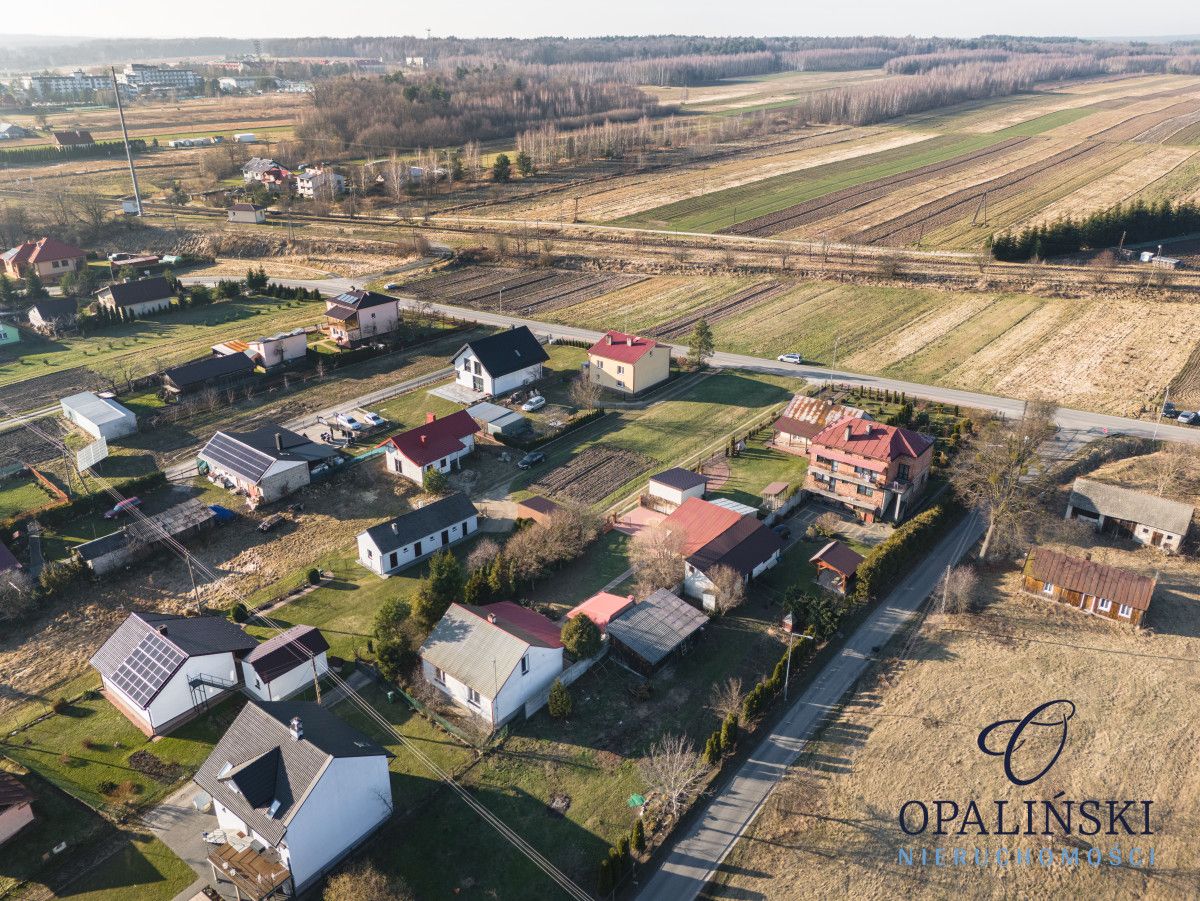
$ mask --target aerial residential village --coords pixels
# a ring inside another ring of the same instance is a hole
[[[218,261],[189,242],[149,243],[133,225],[82,242],[73,229],[27,231],[0,255],[0,609],[0,898],[61,897],[111,886],[96,898],[631,897],[694,897],[710,878],[739,898],[769,866],[739,836],[787,832],[770,791],[803,808],[807,790],[760,774],[747,788],[750,811],[720,809],[762,744],[807,741],[828,756],[866,696],[952,657],[920,656],[941,631],[1093,646],[1141,656],[1192,654],[1200,580],[1193,527],[1200,469],[1190,413],[1162,393],[1136,417],[1082,413],[1035,389],[1013,398],[855,372],[832,361],[774,342],[770,353],[746,352],[721,321],[757,288],[646,326],[604,299],[659,275],[630,268],[552,266],[550,237],[518,265],[474,240],[412,240],[387,266],[346,276],[280,269],[267,257]],[[293,203],[339,202],[353,187],[349,166],[271,153],[262,133],[164,138],[162,151],[249,143],[203,227],[285,240]],[[133,62],[116,72],[29,73],[10,87],[37,101],[76,102],[113,89],[130,104],[203,94],[307,93],[311,84],[267,75],[249,56],[204,69]],[[729,844],[701,879],[680,862],[680,843],[720,828]],[[156,215],[122,188],[106,214],[115,221],[184,215],[195,197]],[[86,128],[46,131],[64,155],[96,143]],[[354,62],[358,74],[424,70],[423,56],[396,63]],[[33,140],[39,128],[0,122],[0,140]],[[406,179],[449,178],[434,162],[409,168]],[[833,696],[823,673],[852,658]],[[849,778],[850,764],[829,755],[828,778]]]

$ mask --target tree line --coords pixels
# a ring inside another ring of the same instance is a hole
[[[124,155],[124,144],[120,141],[105,141],[86,145],[71,145],[65,146],[47,145],[0,150],[0,165],[20,165],[78,159]],[[147,146],[145,140],[138,138],[130,140],[130,149],[135,152],[144,152]]]
[[[996,260],[1017,262],[1115,246],[1122,242],[1130,244],[1143,243],[1200,231],[1200,204],[1189,202],[1172,203],[1169,199],[1150,203],[1139,200],[1127,206],[1122,204],[1081,218],[1065,217],[1052,222],[1029,226],[1014,233],[1006,232],[992,237],[989,242],[991,253]]]

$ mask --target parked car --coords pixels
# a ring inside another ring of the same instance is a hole
[[[523,404],[521,409],[526,412],[532,412],[540,409],[546,405],[546,399],[540,395],[535,395]]]
[[[517,464],[519,469],[526,470],[545,461],[545,454],[540,451],[533,451],[526,454]]]
[[[1185,411],[1178,414],[1177,419],[1178,422],[1191,425],[1197,423],[1198,419],[1200,419],[1200,413],[1188,411]]]
[[[369,411],[364,411],[362,415],[368,427],[373,428],[377,428],[386,424],[386,420],[377,414]]]
[[[396,290],[400,288],[399,284],[394,282],[390,282],[384,285],[385,290]]]
[[[791,529],[789,525],[785,524],[778,524],[771,527],[773,532],[779,536],[783,540],[788,540],[791,536]]]
[[[344,413],[336,415],[336,422],[339,427],[353,431],[358,431],[364,429],[364,424],[352,414]]]
[[[103,518],[107,520],[114,519],[128,512],[141,505],[143,501],[138,497],[132,497],[121,501],[112,508],[103,514]]]
[[[108,260],[111,262],[119,262],[133,258],[133,254],[126,252],[116,252],[108,255]]]
[[[280,512],[271,515],[262,520],[257,527],[260,532],[270,532],[287,518],[284,513]]]
[[[795,353],[787,353],[777,357],[779,362],[794,364],[800,364],[804,361],[802,355]]]

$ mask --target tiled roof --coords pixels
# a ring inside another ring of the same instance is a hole
[[[847,545],[839,541],[834,540],[829,542],[810,558],[810,562],[815,563],[819,561],[842,575],[847,576],[854,574],[864,558]]]
[[[871,418],[860,409],[803,394],[796,394],[784,410],[781,416],[803,422],[813,423],[823,427],[844,418]]]
[[[78,259],[86,257],[86,253],[82,250],[52,237],[44,237],[35,241],[27,241],[10,249],[3,254],[3,260],[15,264],[30,262],[44,262],[67,259]]]
[[[107,294],[111,296],[116,306],[121,307],[160,300],[172,297],[174,293],[170,283],[165,277],[157,276],[133,281],[115,283],[99,290],[98,294]]]
[[[1025,572],[1041,582],[1126,605],[1142,611],[1149,608],[1156,583],[1155,579],[1124,569],[1072,556],[1038,546],[1031,551],[1026,563]]]
[[[713,567],[720,565],[728,566],[746,576],[752,575],[754,569],[782,549],[783,543],[780,536],[757,520],[753,515],[739,517],[737,522],[687,557],[687,562],[702,572],[707,572]]]
[[[1108,517],[1134,522],[1177,535],[1185,535],[1190,527],[1194,509],[1191,505],[1087,478],[1080,477],[1074,481],[1068,504],[1072,507]]]
[[[904,428],[886,425],[863,418],[852,418],[834,423],[828,426],[812,439],[812,444],[875,460],[890,461],[903,457],[918,458],[933,446],[933,438]]]
[[[665,589],[660,589],[616,617],[608,625],[608,634],[652,665],[656,664],[707,623],[705,614]]]
[[[662,522],[670,530],[682,530],[684,536],[683,545],[683,554],[687,558],[731,528],[742,518],[742,514],[725,508],[699,498],[688,498]]]
[[[244,662],[252,667],[261,679],[268,683],[302,665],[307,665],[312,658],[330,649],[328,643],[320,631],[310,625],[295,625],[257,646],[244,658]]]
[[[492,378],[497,378],[546,361],[550,358],[545,350],[527,326],[520,326],[469,342],[461,348],[455,357],[468,347],[479,360],[482,366]]]
[[[56,319],[75,318],[78,314],[78,304],[74,298],[45,298],[37,301],[30,307],[29,316],[36,311],[43,321],[48,321]]]
[[[477,514],[477,510],[466,495],[456,492],[405,514],[367,529],[365,533],[382,553],[389,553],[457,523],[465,521]]]
[[[653,339],[623,333],[615,331],[608,331],[604,336],[589,348],[588,353],[607,359],[630,364],[635,364],[650,351],[659,346]]]
[[[464,410],[460,410],[448,416],[434,419],[408,431],[389,437],[380,446],[388,445],[416,465],[423,466],[462,450],[465,445],[463,439],[479,431],[479,424]]]

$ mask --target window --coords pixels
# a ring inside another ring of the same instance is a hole
[[[1118,614],[1120,617],[1127,618],[1131,618],[1132,609],[1130,605],[1121,604],[1118,609]]]
[[[617,370],[617,374],[623,374],[624,372],[624,366],[618,365]]]
[[[857,493],[863,496],[869,497],[873,496],[873,490],[870,488],[861,485],[856,487]]]
[[[444,671],[439,668],[435,668],[435,681],[441,684],[445,685],[445,675]]]
[[[468,688],[468,703],[475,706],[480,706],[481,702],[479,693],[474,688]]]
[[[898,478],[901,480],[908,480],[910,477],[910,468],[908,464],[901,463],[898,468]]]
[[[520,663],[520,667],[521,675],[526,675],[529,671],[529,663],[527,655],[522,657]]]
[[[602,369],[604,368],[604,361],[602,360],[597,360],[597,368]]]
[[[368,560],[372,560],[374,559],[374,555],[373,551],[369,547],[367,550],[367,556]]]
[[[1045,582],[1042,587],[1042,592],[1047,595],[1052,595],[1054,591],[1054,585],[1049,582]]]
[[[398,565],[398,553],[393,551],[390,555],[390,567],[394,567]]]
[[[1097,609],[1101,612],[1107,612],[1111,611],[1112,603],[1109,599],[1097,599]]]

